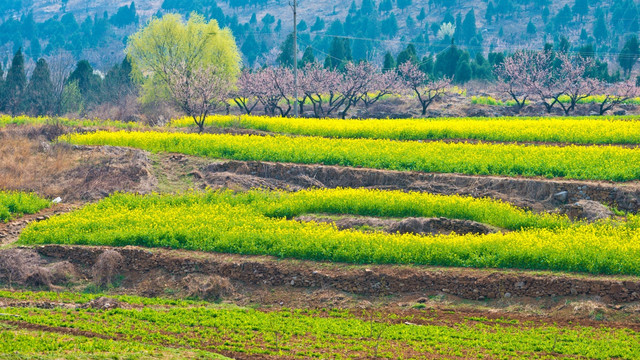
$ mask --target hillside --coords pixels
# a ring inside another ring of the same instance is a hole
[[[437,53],[451,43],[451,37],[440,31],[442,24],[448,22],[456,26],[452,35],[457,45],[473,53],[506,52],[521,48],[542,48],[545,43],[559,43],[562,37],[566,37],[575,49],[587,44],[592,44],[600,57],[614,64],[625,36],[638,31],[638,5],[632,0],[623,1],[567,0],[554,1],[542,0],[492,0],[488,1],[458,0],[365,0],[352,3],[333,0],[318,2],[302,0],[299,5],[299,16],[301,20],[300,52],[310,46],[316,58],[323,60],[330,51],[331,39],[327,35],[348,39],[354,59],[367,59],[381,63],[385,52],[390,51],[395,56],[410,43],[416,44],[419,58],[428,53]],[[93,65],[102,70],[121,60],[124,41],[129,34],[154,14],[177,11],[186,14],[197,11],[217,20],[233,30],[248,64],[273,62],[282,43],[292,28],[291,9],[287,0],[231,0],[214,3],[200,0],[135,0],[135,10],[139,20],[134,22],[115,23],[113,18],[131,3],[127,0],[108,1],[66,0],[24,0],[10,2],[0,5],[0,16],[5,19],[4,35],[0,35],[0,58],[6,63],[14,51],[21,46],[35,59],[60,47],[72,52],[76,58],[88,58]],[[86,39],[67,38],[59,43],[55,41],[55,32],[43,26],[57,19],[64,23],[65,15],[70,28],[79,30]],[[95,29],[101,20],[106,20],[108,29]],[[36,37],[39,43],[32,47]],[[67,14],[73,14],[73,22]]]

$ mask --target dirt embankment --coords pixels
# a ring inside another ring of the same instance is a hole
[[[640,209],[640,185],[636,183],[617,184],[606,182],[601,182],[502,177],[391,171],[316,165],[304,165],[248,161],[227,161],[212,163],[190,174],[207,186],[215,188],[222,187],[245,189],[257,187],[271,189],[284,189],[297,190],[307,188],[334,188],[338,187],[371,188],[419,191],[437,194],[457,194],[501,199],[518,205],[536,210],[545,210],[580,200],[592,200],[613,206],[623,211],[636,212]]]
[[[212,276],[227,280],[236,287],[259,286],[333,290],[353,294],[376,296],[411,294],[433,295],[446,294],[465,299],[476,300],[521,297],[537,298],[571,296],[599,297],[604,301],[616,303],[626,303],[640,300],[640,279],[630,278],[623,280],[601,277],[589,277],[566,275],[546,275],[523,271],[453,269],[440,269],[424,267],[379,265],[365,266],[285,260],[265,257],[230,255],[156,249],[152,251],[134,247],[116,248],[48,245],[35,247],[33,251],[37,252],[48,264],[61,262],[73,264],[77,271],[91,277],[90,271],[105,251],[115,251],[121,256],[118,268],[123,277],[122,286],[134,289],[139,293],[150,295],[162,294],[167,283],[190,276],[195,281],[198,276]]]
[[[77,204],[59,204],[43,210],[35,214],[25,215],[17,219],[5,223],[0,221],[0,246],[17,241],[20,233],[26,226],[32,222],[45,220],[52,216],[65,213],[73,210],[81,206]]]

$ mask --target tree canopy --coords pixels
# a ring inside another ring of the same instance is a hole
[[[160,18],[154,18],[147,25],[129,38],[126,51],[132,62],[136,78],[144,82],[143,91],[143,99],[148,101],[163,97],[171,100],[171,89],[169,89],[169,79],[172,73],[179,69],[185,70],[185,76],[191,76],[200,70],[216,66],[216,71],[219,76],[228,81],[234,81],[239,76],[241,59],[234,38],[229,28],[221,29],[216,20],[205,21],[204,17],[193,13],[186,22],[180,14],[168,14]]]

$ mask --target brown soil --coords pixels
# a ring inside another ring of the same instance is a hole
[[[469,300],[506,299],[517,297],[542,298],[565,297],[591,297],[614,303],[627,303],[640,300],[640,279],[633,277],[616,278],[612,277],[540,273],[530,271],[482,270],[455,268],[438,268],[418,266],[372,265],[368,266],[350,265],[308,261],[282,260],[264,256],[247,256],[157,249],[151,250],[133,247],[118,248],[48,245],[32,248],[48,262],[68,261],[87,277],[91,278],[90,268],[97,262],[100,255],[107,250],[117,251],[122,257],[121,273],[125,275],[122,286],[150,295],[158,295],[164,291],[163,282],[178,284],[180,279],[191,274],[198,274],[226,278],[236,287],[283,287],[310,290],[328,290],[373,297],[406,295],[411,294],[434,295],[443,294]]]
[[[350,216],[328,217],[320,215],[305,215],[294,218],[299,221],[334,224],[339,230],[352,229],[370,231],[381,231],[389,233],[409,233],[422,235],[445,234],[457,233],[458,234],[486,234],[496,232],[496,229],[484,224],[472,221],[455,219],[441,218],[417,218],[395,219],[387,219],[372,217],[356,217]]]

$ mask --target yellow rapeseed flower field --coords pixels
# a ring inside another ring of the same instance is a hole
[[[207,118],[205,125],[222,128],[233,127],[287,134],[341,138],[356,138],[410,140],[467,139],[490,141],[543,142],[552,142],[582,144],[640,144],[640,122],[637,117],[604,116],[600,117],[524,117],[474,118],[396,119],[347,119],[284,118],[261,116],[233,116],[215,115]],[[189,118],[175,119],[170,125],[174,127],[186,127],[193,126],[193,120]]]
[[[266,161],[347,166],[406,171],[516,176],[622,181],[640,180],[640,148],[625,148],[614,146],[532,146],[512,144],[425,142],[412,142],[377,139],[332,139],[321,137],[262,136],[217,134],[194,134],[159,132],[112,132],[100,131],[95,133],[71,134],[61,139],[70,143],[86,145],[107,145],[133,147],[156,152],[171,152],[225,159]]]
[[[48,243],[119,246],[132,245],[245,254],[271,255],[280,257],[355,263],[404,264],[421,264],[445,266],[512,268],[571,271],[599,274],[621,274],[640,275],[640,217],[629,215],[629,222],[571,223],[564,217],[534,214],[498,201],[463,197],[355,189],[311,190],[293,193],[254,191],[236,194],[230,191],[171,195],[146,195],[117,194],[75,212],[28,225],[20,237],[21,244],[43,244]],[[316,212],[394,217],[448,217],[481,221],[514,231],[484,235],[452,235],[423,236],[408,234],[367,233],[351,230],[338,230],[334,225],[293,221],[292,216]]]

